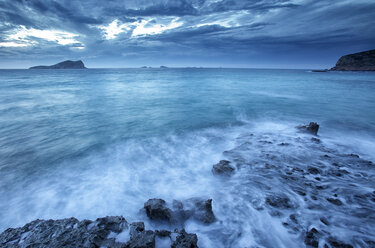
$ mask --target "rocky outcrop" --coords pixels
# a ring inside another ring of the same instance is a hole
[[[301,131],[302,131],[315,135],[317,135],[319,128],[319,124],[318,124],[315,122],[310,122],[309,125],[303,125],[296,127]]]
[[[37,66],[31,67],[28,69],[86,69],[85,65],[84,64],[81,60],[76,61],[72,61],[69,60],[65,61],[58,63],[54,65],[48,66]]]
[[[331,68],[332,71],[375,71],[375,49],[373,50],[372,50],[356,53],[343,56],[337,62],[335,67]]]
[[[57,248],[92,248],[96,247],[127,248],[155,248],[155,241],[156,237],[169,239],[170,247],[179,248],[183,248],[187,247],[196,248],[198,240],[197,235],[188,233],[184,230],[171,232],[166,230],[158,231],[145,230],[144,222],[138,222],[129,224],[123,216],[109,216],[111,217],[100,218],[95,221],[86,220],[80,221],[74,218],[55,220],[36,220],[25,225],[19,228],[10,228],[0,234],[0,247],[9,248],[29,247],[48,248],[52,247]]]
[[[153,220],[161,220],[170,221],[172,217],[172,212],[167,206],[166,208],[166,203],[164,200],[160,199],[150,199],[144,204],[144,208],[148,217]]]
[[[205,200],[198,198],[190,198],[183,202],[174,200],[171,208],[168,207],[166,202],[161,199],[150,199],[144,204],[144,208],[148,217],[152,220],[169,222],[170,224],[181,225],[188,219],[193,219],[202,223],[207,224],[213,223],[216,219],[212,209],[212,199]]]
[[[221,160],[220,162],[214,165],[213,166],[212,170],[213,174],[228,175],[232,173],[235,169],[234,167],[230,165],[230,161],[225,160]]]

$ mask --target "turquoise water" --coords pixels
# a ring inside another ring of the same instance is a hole
[[[147,221],[139,211],[148,198],[183,199],[196,196],[213,198],[217,214],[224,222],[211,227],[198,227],[193,223],[189,228],[197,232],[202,247],[221,247],[210,235],[210,230],[239,229],[235,225],[230,229],[225,221],[224,205],[219,199],[224,199],[218,187],[226,183],[218,181],[211,173],[212,165],[225,157],[224,151],[237,147],[237,138],[250,132],[261,137],[268,135],[278,142],[288,137],[300,137],[294,126],[315,121],[322,125],[318,135],[326,146],[342,153],[355,153],[367,160],[375,160],[375,74],[347,72],[314,73],[304,70],[212,69],[90,69],[86,70],[0,70],[0,230],[21,225],[36,218],[63,218],[73,216],[80,218],[94,218],[106,215],[122,215],[128,219]],[[259,218],[257,231],[263,233],[272,232],[280,247],[296,247],[304,240],[296,234],[291,234],[278,222],[278,218],[254,210],[251,216]],[[245,241],[238,239],[222,247],[248,247],[242,244],[270,247],[270,241],[258,240],[252,230]],[[259,227],[262,218],[275,220],[275,227]],[[285,149],[282,156],[290,156],[296,151]],[[241,223],[250,230],[256,227],[249,222]],[[298,145],[302,154],[312,148]],[[364,185],[374,190],[374,180]],[[265,148],[254,146],[250,150],[260,151]],[[233,198],[232,192],[228,191],[226,197]],[[232,204],[228,208],[233,210],[238,205]],[[245,197],[235,200],[247,202]]]

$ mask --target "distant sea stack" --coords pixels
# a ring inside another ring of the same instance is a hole
[[[48,66],[37,66],[31,67],[28,69],[87,69],[84,64],[81,60],[75,61],[66,60],[66,61],[61,62],[54,65]]]
[[[337,62],[335,67],[331,68],[332,71],[375,71],[375,49],[373,50],[372,50],[356,53],[343,56]]]

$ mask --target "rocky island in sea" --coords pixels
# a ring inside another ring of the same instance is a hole
[[[35,66],[28,68],[31,69],[87,69],[84,64],[81,60],[75,61],[67,60],[50,66]]]

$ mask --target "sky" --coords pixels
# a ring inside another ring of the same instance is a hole
[[[36,65],[49,65],[65,60],[82,60],[88,68],[113,68],[163,65],[173,67],[199,66],[206,67],[295,68],[331,68],[341,55],[375,49],[375,0],[189,0],[47,0],[0,0],[0,68],[25,68]]]

